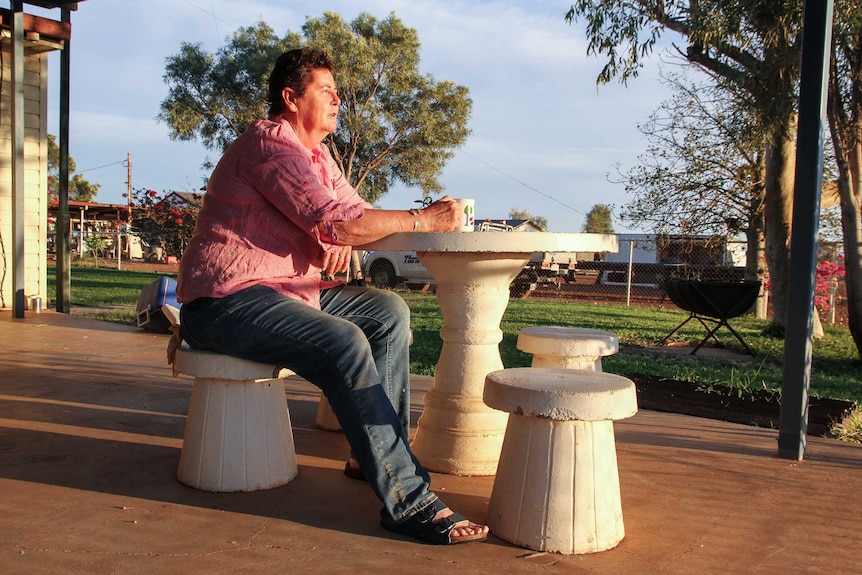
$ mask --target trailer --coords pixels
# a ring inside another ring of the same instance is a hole
[[[618,234],[619,249],[618,253],[606,253],[600,261],[579,263],[580,269],[592,269],[599,272],[598,282],[604,285],[626,285],[657,288],[662,285],[667,277],[695,277],[699,279],[723,279],[732,276],[741,278],[744,271],[746,252],[741,242],[733,242],[724,237],[711,235],[631,234]]]

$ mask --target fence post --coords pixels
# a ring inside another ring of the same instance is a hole
[[[635,242],[634,240],[629,240],[629,255],[628,259],[627,280],[626,306],[629,307],[630,305],[632,282],[633,256],[633,250]]]

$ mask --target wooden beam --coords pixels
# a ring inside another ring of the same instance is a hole
[[[25,4],[33,5],[48,9],[56,8],[60,8],[68,10],[77,10],[77,4],[83,0],[25,0]]]
[[[36,33],[43,37],[54,40],[69,40],[71,36],[71,22],[62,22],[24,13],[23,16],[23,27],[25,34],[32,33]],[[0,28],[11,29],[13,15],[12,11],[5,9],[0,9]]]

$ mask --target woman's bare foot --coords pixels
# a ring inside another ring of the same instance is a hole
[[[454,543],[460,540],[468,541],[476,539],[478,536],[483,535],[487,536],[489,529],[487,525],[480,525],[465,519],[456,523],[450,534],[450,540]],[[454,514],[452,510],[447,507],[437,513],[433,521],[435,523]]]
[[[385,510],[381,511],[381,525],[386,529],[430,543],[448,545],[484,540],[489,532],[489,527],[471,522],[461,515],[454,512],[438,499],[401,522],[395,522]]]

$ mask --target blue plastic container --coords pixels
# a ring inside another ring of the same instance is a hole
[[[144,288],[139,297],[136,312],[137,326],[147,330],[160,333],[169,333],[170,322],[162,311],[162,305],[170,305],[179,309],[180,305],[177,300],[176,289],[177,284],[175,280],[167,276],[163,276]]]

